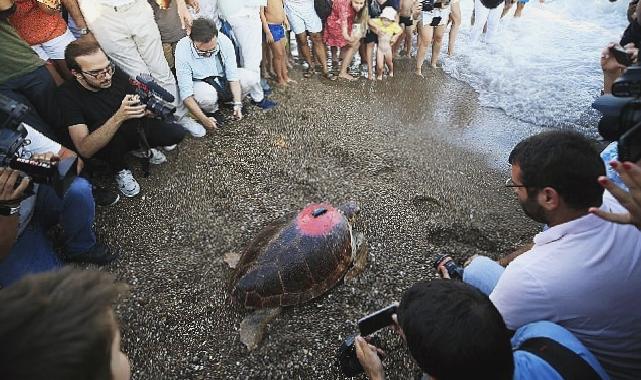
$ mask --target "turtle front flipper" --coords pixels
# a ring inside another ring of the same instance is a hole
[[[345,278],[346,283],[352,282],[356,277],[362,273],[365,268],[367,264],[368,255],[367,242],[364,234],[360,232],[353,232],[354,239],[353,248],[356,251],[353,255],[353,261],[351,269],[346,273]]]
[[[250,352],[256,349],[265,336],[266,328],[268,323],[281,313],[281,308],[271,308],[267,309],[260,309],[245,317],[241,323],[240,328],[240,339]]]

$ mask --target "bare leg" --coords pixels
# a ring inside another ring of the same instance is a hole
[[[276,43],[275,44],[276,48],[281,58],[280,66],[276,66],[277,73],[279,72],[281,77],[284,79],[285,83],[295,83],[297,82],[289,78],[288,71],[289,69],[288,65],[287,51],[287,43],[283,39]]]
[[[385,62],[384,55],[381,50],[379,45],[377,49],[376,56],[376,78],[377,80],[381,80],[383,79],[384,67]]]
[[[308,73],[313,74],[314,72],[314,63],[311,52],[308,45],[307,40],[307,36],[306,32],[295,35],[298,45],[299,53],[305,60],[309,64]]]
[[[419,30],[418,46],[416,68],[416,74],[423,77],[422,70],[422,66],[424,62],[427,53],[427,49],[429,46],[432,40],[434,28],[428,25],[419,24],[418,30]]]
[[[320,62],[323,72],[327,76],[329,72],[327,65],[327,54],[326,47],[322,39],[321,33],[311,33],[311,37],[314,51],[317,58]]]
[[[277,84],[280,86],[286,86],[287,84],[286,76],[284,76],[282,68],[284,65],[284,47],[281,41],[270,44],[270,49],[273,57],[273,61],[272,65],[276,72]]]
[[[384,57],[385,61],[386,66],[387,65],[389,72],[389,77],[394,77],[394,72],[393,55],[392,51],[387,52]]]
[[[446,28],[446,24],[435,28],[434,36],[433,41],[432,48],[431,67],[436,69],[438,61],[442,45],[442,43]]]
[[[359,48],[361,42],[356,42],[356,45],[347,45],[341,49],[341,52],[345,51],[345,55],[342,60],[339,75],[339,77],[349,80],[355,80],[356,78],[349,74],[347,71],[356,52]]]
[[[368,79],[370,80],[374,80],[374,79],[373,56],[372,56],[375,43],[371,42],[373,43],[368,43],[366,46],[366,60],[368,68]]]
[[[512,1],[510,0],[506,0],[508,1],[505,1],[503,10],[501,16],[501,18],[508,14],[513,5]]]
[[[455,50],[456,40],[459,30],[461,23],[461,11],[459,2],[452,5],[452,9],[450,14],[451,26],[449,35],[448,48],[448,55],[453,57]]]
[[[517,4],[517,8],[515,12],[514,17],[521,17],[525,6],[525,3],[522,3],[518,2]]]
[[[409,58],[411,54],[412,42],[413,42],[414,26],[410,26],[405,28],[405,36],[404,34],[405,45],[403,50],[406,54]]]

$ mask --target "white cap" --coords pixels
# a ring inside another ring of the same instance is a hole
[[[397,13],[395,9],[393,7],[389,6],[384,8],[380,16],[380,18],[384,18],[393,21],[395,21]]]

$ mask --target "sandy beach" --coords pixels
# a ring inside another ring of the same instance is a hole
[[[115,206],[98,210],[97,227],[102,238],[123,250],[121,258],[106,269],[131,286],[131,294],[117,307],[123,331],[123,350],[131,357],[133,379],[270,379],[274,378],[341,379],[334,357],[344,337],[356,333],[355,320],[400,298],[402,292],[414,283],[435,277],[432,260],[443,252],[462,260],[475,253],[498,257],[532,238],[539,227],[524,215],[511,191],[503,187],[508,171],[506,157],[514,144],[539,128],[507,117],[502,111],[480,107],[474,90],[436,70],[425,69],[426,80],[413,76],[409,60],[399,64],[397,77],[383,82],[331,82],[317,78],[305,80],[298,69],[291,74],[300,84],[285,90],[276,90],[273,98],[281,105],[267,114],[253,108],[250,116],[201,138],[188,140],[168,155],[169,163],[153,168],[150,178],[143,178],[138,163],[134,172],[143,188],[140,197],[123,200]],[[222,260],[226,252],[239,252],[255,233],[275,218],[300,209],[310,202],[327,201],[337,204],[355,199],[363,209],[356,228],[367,235],[370,264],[353,285],[339,284],[327,294],[304,305],[287,309],[270,324],[265,340],[258,349],[248,354],[238,335],[239,324],[248,311],[231,303],[226,289],[232,272]],[[400,339],[389,331],[381,335],[389,356],[385,361],[389,379],[409,379],[419,375]]]

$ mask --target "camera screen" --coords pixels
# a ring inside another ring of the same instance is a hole
[[[391,316],[396,313],[397,309],[397,304],[393,304],[385,308],[375,312],[363,318],[358,321],[358,325],[361,336],[366,336],[371,334],[385,327],[392,325],[394,322]]]

